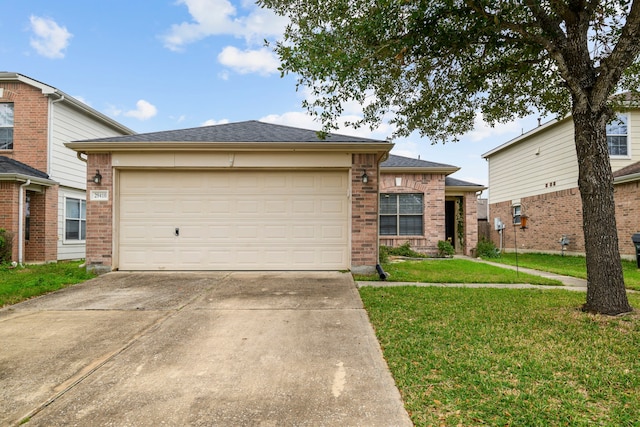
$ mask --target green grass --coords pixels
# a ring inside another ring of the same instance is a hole
[[[559,281],[522,273],[482,263],[460,259],[432,259],[421,261],[410,261],[382,264],[383,270],[390,275],[388,281],[401,282],[447,283],[524,283],[544,285],[562,285]],[[356,280],[378,280],[378,275],[372,276],[355,276]]]
[[[75,262],[62,262],[40,265],[28,265],[23,268],[10,268],[6,265],[0,266],[0,307],[7,305],[14,304],[27,299],[66,287],[70,285],[82,282],[94,277],[94,273],[87,273],[86,268],[79,268],[81,261]]]
[[[519,267],[530,268],[575,277],[586,279],[586,258],[579,256],[565,256],[537,253],[519,253],[517,258]],[[635,261],[631,261],[623,260],[622,262],[625,284],[628,289],[640,290],[640,272]],[[516,265],[516,258],[515,253],[503,253],[500,258],[487,259],[490,261],[512,265]]]
[[[638,353],[640,338],[640,313],[614,318],[583,313],[578,309],[584,301],[584,293],[565,291],[420,287],[363,287],[360,293],[408,412],[416,426],[477,426],[481,425],[546,426],[636,426],[640,417],[640,360]],[[629,294],[630,303],[640,307],[640,295]]]

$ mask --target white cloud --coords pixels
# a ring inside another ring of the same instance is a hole
[[[177,5],[186,5],[193,22],[184,22],[172,25],[168,33],[162,36],[165,47],[171,50],[178,51],[185,45],[213,35],[229,35],[243,38],[249,42],[255,42],[266,37],[281,35],[288,21],[284,18],[280,17],[269,10],[260,8],[253,3],[242,6],[249,11],[240,17],[238,11],[229,0],[178,0]]]
[[[31,38],[30,44],[39,54],[45,57],[55,59],[64,57],[64,51],[67,47],[72,36],[65,26],[61,27],[52,19],[34,16],[30,16],[31,29],[35,36]]]
[[[128,117],[132,117],[141,120],[145,120],[149,119],[153,117],[157,114],[157,108],[153,105],[147,101],[142,99],[136,102],[136,110],[131,110],[124,113],[124,115]]]
[[[492,127],[484,121],[480,112],[477,112],[474,119],[474,129],[461,137],[463,138],[467,138],[472,141],[477,142],[490,137],[495,137],[507,134],[512,134],[521,131],[522,125],[520,120],[516,120],[503,124],[499,123]]]
[[[230,123],[231,122],[227,119],[216,120],[214,119],[209,119],[202,123],[201,126],[210,126],[224,124]]]
[[[258,50],[246,50],[242,51],[232,46],[226,46],[218,56],[218,61],[222,64],[242,74],[257,73],[264,75],[278,73],[279,61],[272,51],[265,48]]]

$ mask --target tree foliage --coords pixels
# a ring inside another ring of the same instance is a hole
[[[478,110],[489,123],[505,122],[537,112],[563,116],[571,111],[572,94],[579,95],[588,85],[599,92],[594,99],[603,104],[615,89],[637,89],[639,7],[628,0],[590,1],[557,1],[421,0],[261,0],[261,4],[289,17],[291,21],[284,38],[275,48],[282,60],[282,72],[299,75],[299,84],[311,88],[314,98],[305,105],[326,124],[328,129],[336,128],[344,100],[358,100],[364,107],[364,117],[353,125],[377,125],[386,118],[396,125],[397,135],[407,135],[415,131],[434,140],[449,140],[472,129]],[[573,56],[580,59],[580,65],[566,59]],[[598,88],[584,80],[599,80]],[[625,79],[620,78],[623,70],[629,71]]]
[[[396,136],[406,136],[416,131],[435,142],[451,140],[472,129],[478,111],[489,124],[508,121],[533,113],[561,116],[571,113],[574,120],[589,280],[585,310],[614,314],[631,310],[624,289],[618,246],[612,176],[608,155],[605,129],[615,110],[624,107],[636,97],[640,79],[640,0],[337,0],[258,0],[262,4],[291,19],[284,38],[274,46],[282,61],[282,73],[296,73],[299,84],[310,88],[313,96],[305,106],[325,124],[325,130],[336,129],[346,101],[358,101],[364,108],[363,117],[350,125],[375,127],[386,120],[395,125]],[[611,96],[619,91],[629,91],[625,96]]]

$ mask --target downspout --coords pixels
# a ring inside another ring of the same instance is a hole
[[[26,179],[28,180],[19,187],[19,213],[18,236],[18,264],[22,266],[23,264],[23,252],[24,230],[24,188],[31,184],[31,179]]]
[[[49,118],[47,137],[48,138],[47,145],[47,173],[50,177],[51,173],[52,157],[53,131],[53,127],[54,111],[53,104],[66,100],[64,95],[58,95],[59,97],[58,99],[50,101]]]

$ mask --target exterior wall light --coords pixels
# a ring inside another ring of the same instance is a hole
[[[102,179],[102,175],[100,174],[99,170],[96,170],[96,174],[94,175],[93,180],[94,183],[99,185],[100,184]]]
[[[361,177],[362,184],[363,183],[368,183],[368,176],[366,172],[367,171],[363,171],[363,173]]]

